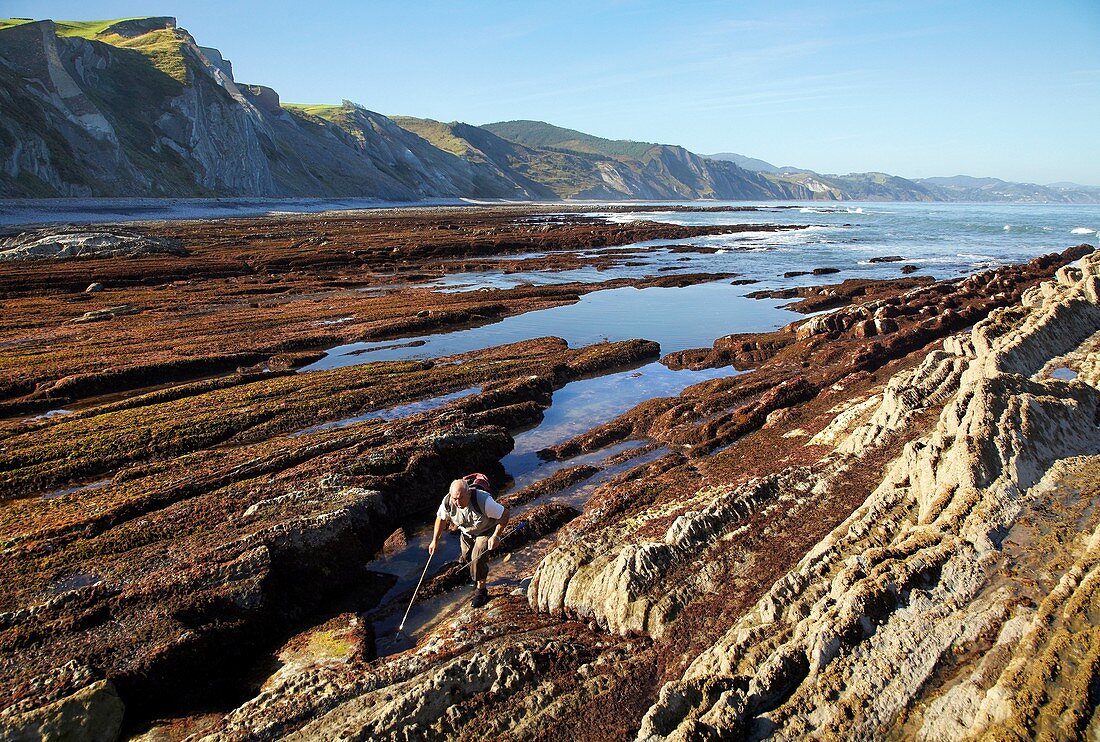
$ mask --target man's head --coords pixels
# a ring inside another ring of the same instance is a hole
[[[467,483],[461,479],[457,479],[452,482],[449,491],[449,496],[451,501],[456,507],[463,508],[467,507],[470,502],[470,492]]]

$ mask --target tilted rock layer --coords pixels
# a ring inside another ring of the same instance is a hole
[[[161,238],[151,238],[133,230],[121,229],[84,229],[71,227],[45,229],[28,232],[0,240],[0,261],[34,260],[39,259],[135,257],[147,255],[166,254],[178,256],[188,256],[187,252],[178,241]]]
[[[1064,381],[1042,373],[1051,359],[1068,356],[1095,361],[1100,314],[1100,257],[1093,255],[1025,294],[1021,306],[999,310],[890,386],[863,423],[856,422],[838,448],[836,466],[876,445],[920,398],[905,391],[950,396],[930,434],[908,444],[869,499],[770,589],[721,639],[699,655],[677,681],[666,684],[641,725],[639,739],[684,739],[746,737],[880,738],[889,732],[939,740],[988,733],[1030,737],[1041,732],[1069,739],[1097,729],[1094,691],[1100,654],[1096,589],[1100,583],[1100,520],[1095,505],[1100,437],[1097,420],[1100,392],[1080,379]]]
[[[1095,687],[1100,658],[1096,589],[1100,582],[1100,432],[1096,427],[1100,397],[1100,255],[1090,255],[973,326],[879,367],[879,375],[858,369],[811,397],[772,412],[757,430],[704,457],[664,453],[601,485],[544,551],[525,592],[497,588],[489,607],[477,613],[461,607],[426,630],[412,650],[372,660],[302,660],[281,670],[252,698],[198,734],[209,739],[475,737],[610,739],[854,738],[1081,737],[1097,731]],[[747,460],[762,439],[772,452],[766,462]]]
[[[753,371],[700,383],[673,399],[654,399],[547,452],[546,458],[601,452],[606,458],[547,463],[557,474],[501,497],[517,512],[493,559],[490,604],[474,613],[459,587],[466,570],[454,562],[422,584],[414,648],[392,636],[414,588],[363,565],[381,550],[411,547],[450,479],[476,468],[499,480],[510,434],[540,419],[554,389],[571,380],[653,359],[657,345],[639,340],[570,349],[562,339],[543,338],[432,361],[384,361],[299,375],[278,366],[162,388],[7,426],[0,470],[4,517],[0,571],[0,734],[142,733],[219,739],[338,738],[680,739],[762,737],[955,739],[967,735],[1077,737],[1096,730],[1098,521],[1100,365],[1100,257],[1075,249],[960,280],[913,287],[877,285],[863,302],[768,333],[736,336],[666,359],[685,365],[757,364]],[[384,321],[430,322],[447,313],[508,314],[511,295],[473,301],[459,300]],[[363,414],[453,395],[446,405],[388,420]],[[304,318],[347,317],[346,306],[309,303]],[[133,293],[112,288],[109,307],[142,306]],[[181,263],[218,266],[197,246]],[[434,254],[454,241],[421,239],[416,249]],[[126,337],[121,321],[105,320],[94,328]],[[96,305],[91,298],[65,310],[71,318]],[[291,248],[320,261],[326,248]]]

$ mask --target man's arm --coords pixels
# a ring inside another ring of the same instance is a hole
[[[510,509],[505,508],[493,532],[488,541],[487,546],[489,550],[494,550],[508,522],[510,515]]]
[[[443,520],[437,516],[435,522],[433,536],[428,548],[429,555],[433,555],[438,545],[438,541],[443,529]]]

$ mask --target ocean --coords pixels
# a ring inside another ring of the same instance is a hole
[[[940,279],[955,278],[1087,243],[1096,245],[1100,228],[1100,205],[852,203],[826,204],[683,202],[700,206],[754,206],[760,210],[729,212],[679,212],[655,210],[625,214],[600,211],[596,205],[589,214],[614,221],[651,220],[687,225],[756,224],[808,225],[806,229],[779,232],[763,231],[636,243],[611,249],[634,254],[614,267],[556,271],[452,273],[422,285],[448,292],[544,283],[591,282],[693,273],[737,273],[737,286],[727,279],[680,288],[618,288],[586,294],[576,304],[517,315],[489,325],[419,337],[339,346],[305,371],[383,360],[438,357],[546,335],[563,337],[574,347],[595,342],[642,338],[659,341],[663,353],[708,346],[718,337],[731,333],[773,330],[802,316],[781,308],[782,301],[745,298],[745,294],[755,291],[839,282],[850,278],[900,278],[902,266],[916,266],[915,276],[925,275]],[[812,275],[814,268],[836,270],[828,275]],[[506,257],[508,262],[537,255],[533,253]],[[423,341],[414,347],[392,347],[413,340]],[[700,252],[683,252],[694,245]],[[794,271],[809,275],[788,277]],[[552,214],[534,218],[553,220]]]

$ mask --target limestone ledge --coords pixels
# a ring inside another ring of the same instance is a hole
[[[1041,373],[1053,359],[1071,359],[1086,372],[1096,364],[1095,337],[1100,324],[1100,254],[1093,253],[1023,295],[1020,306],[1002,308],[887,385],[876,410],[866,403],[827,434],[838,441],[837,455],[855,459],[901,425],[917,406],[947,399],[933,432],[906,445],[870,498],[780,580],[720,640],[693,660],[679,681],[667,683],[641,724],[638,739],[685,739],[747,737],[879,738],[892,729],[927,739],[947,739],[997,729],[1030,735],[1041,729],[1060,737],[1078,736],[1098,724],[1087,699],[1100,648],[1094,607],[1100,574],[1100,528],[1090,502],[1081,503],[1092,479],[1062,499],[1049,499],[1067,477],[1096,462],[1100,446],[1097,418],[1100,395],[1089,372],[1067,382]],[[1056,512],[1067,503],[1087,509],[1055,551],[1065,563],[1054,590],[1014,609],[1007,589],[989,591],[997,574],[1032,553],[1027,547],[1008,559],[1005,537],[1027,520],[1021,514]],[[940,668],[959,662],[968,670],[951,682],[938,676]],[[934,704],[916,727],[905,719],[923,700]],[[1042,668],[1028,666],[1037,656]]]
[[[957,392],[964,372],[976,358],[974,340],[967,335],[946,337],[942,349],[931,352],[915,370],[901,372],[887,383],[881,394],[855,400],[839,408],[837,417],[807,443],[822,448],[822,456],[813,466],[790,467],[735,487],[721,486],[702,490],[689,500],[656,505],[629,519],[590,530],[581,537],[565,541],[541,561],[528,588],[531,608],[593,621],[610,632],[660,638],[683,606],[702,594],[721,589],[722,572],[746,567],[731,563],[723,545],[744,531],[749,517],[768,516],[776,509],[796,510],[836,488],[840,476],[909,427],[919,412],[942,407]],[[639,540],[636,534],[648,524],[673,519],[660,540]],[[821,332],[813,325],[809,334]]]

